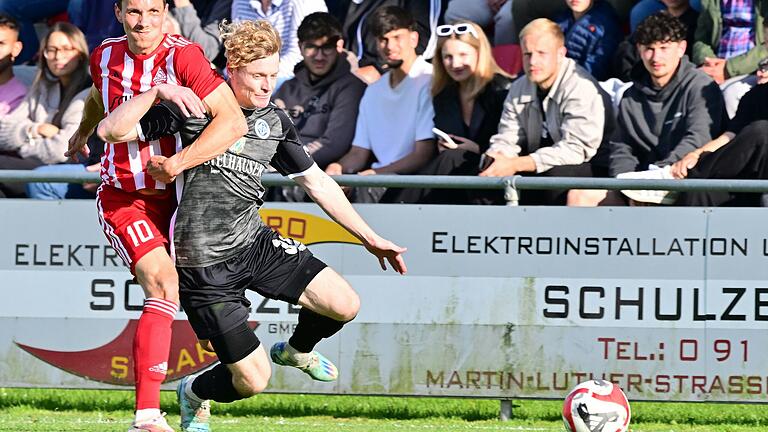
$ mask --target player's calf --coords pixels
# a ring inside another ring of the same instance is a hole
[[[185,378],[179,385],[177,392],[179,400],[182,430],[188,432],[205,432],[209,430],[210,411],[207,400],[211,400],[222,403],[228,403],[247,398],[261,392],[266,388],[271,372],[269,362],[259,340],[246,322],[242,322],[233,329],[221,335],[209,337],[210,343],[215,350],[221,363],[199,375]]]

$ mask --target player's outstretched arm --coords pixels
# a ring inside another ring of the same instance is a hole
[[[96,87],[92,86],[88,95],[84,103],[83,117],[77,130],[69,139],[68,148],[64,155],[68,158],[75,158],[78,153],[82,154],[87,158],[89,151],[87,144],[88,137],[92,134],[96,126],[103,117],[105,111],[101,97],[101,95]]]
[[[162,84],[130,99],[119,106],[98,124],[97,133],[102,140],[110,142],[121,142],[130,141],[141,138],[137,126],[140,120],[154,104],[155,100],[159,98],[176,104],[182,114],[186,117],[194,116],[200,118],[205,117],[205,107],[196,94],[190,88],[169,84]]]
[[[381,237],[373,231],[352,206],[337,183],[318,167],[314,165],[301,175],[293,178],[321,208],[333,219],[361,241],[368,251],[377,257],[383,270],[386,270],[386,261],[396,271],[401,274],[406,274],[407,268],[402,254],[408,249],[399,246]]]
[[[231,89],[226,83],[222,83],[202,101],[208,106],[212,120],[196,140],[192,144],[168,159],[157,158],[149,164],[156,165],[155,169],[148,171],[155,179],[166,183],[185,170],[203,163],[225,152],[230,146],[247,133],[247,123]]]

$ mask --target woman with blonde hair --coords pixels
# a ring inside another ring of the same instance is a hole
[[[470,21],[459,21],[452,24],[438,26],[435,31],[438,38],[435,57],[433,61],[433,75],[432,92],[435,115],[434,120],[436,131],[439,155],[418,174],[426,175],[477,175],[480,170],[480,155],[488,149],[490,137],[496,134],[503,106],[512,78],[497,65],[491,53],[491,44],[480,26]],[[449,190],[412,189],[403,191],[395,201],[415,203],[469,203],[475,201],[472,191]]]
[[[68,139],[77,128],[83,111],[84,103],[91,82],[88,72],[88,49],[84,34],[71,23],[59,22],[52,26],[40,45],[37,75],[24,101],[13,111],[0,120],[0,169],[33,169],[43,165],[67,162],[64,154],[68,146]],[[23,184],[0,184],[0,196],[21,197],[25,196]]]

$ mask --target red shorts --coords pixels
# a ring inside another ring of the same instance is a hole
[[[103,185],[98,189],[96,200],[100,223],[105,236],[118,255],[130,269],[133,274],[136,262],[149,252],[158,247],[164,247],[168,251],[169,239],[169,229],[172,217],[176,207],[176,198],[172,188],[155,195],[146,195],[139,192],[127,192],[109,185]]]

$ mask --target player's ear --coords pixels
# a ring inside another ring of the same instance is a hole
[[[123,20],[121,16],[121,6],[122,0],[119,0],[114,3],[114,12],[117,20],[122,24]]]

